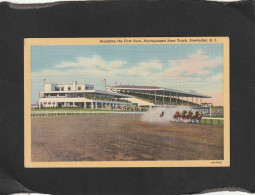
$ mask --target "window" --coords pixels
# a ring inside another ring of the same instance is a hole
[[[64,87],[62,85],[61,90],[62,91],[64,91]]]
[[[55,102],[52,102],[53,105],[55,105]]]
[[[81,86],[78,86],[78,90],[81,90]]]
[[[51,105],[51,102],[48,102],[48,105]]]
[[[71,90],[71,86],[68,86],[68,90],[70,91]]]
[[[59,91],[59,87],[55,87],[55,90],[58,91]]]
[[[48,102],[44,102],[45,106],[47,103]]]

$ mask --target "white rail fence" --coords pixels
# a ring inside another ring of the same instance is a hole
[[[202,116],[207,117],[216,117],[221,118],[225,115],[222,113],[207,113]]]
[[[41,111],[43,112],[38,111],[36,112],[31,112],[31,116],[32,118],[45,117],[49,117],[56,116],[54,117],[64,116],[68,116],[91,115],[100,115],[117,114],[141,114],[145,112],[131,112],[133,111],[128,112],[110,111],[95,111],[91,112],[73,111],[60,111],[56,112],[48,111]]]

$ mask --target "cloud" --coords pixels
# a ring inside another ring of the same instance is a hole
[[[46,78],[46,82],[69,83],[75,80],[79,83],[87,83],[94,84],[97,89],[104,89],[104,84],[102,81],[105,77],[107,80],[107,85],[114,85],[115,82],[125,84],[162,86],[164,87],[182,90],[194,90],[198,92],[207,94],[209,90],[216,92],[220,90],[221,85],[218,81],[222,81],[222,73],[215,74],[212,73],[212,69],[221,65],[221,60],[218,58],[212,60],[201,51],[198,51],[196,54],[188,56],[184,58],[168,61],[168,66],[162,78],[162,67],[163,65],[161,60],[157,59],[150,61],[139,62],[136,64],[128,64],[128,62],[121,60],[106,61],[96,54],[90,58],[83,57],[79,57],[74,61],[69,61],[71,62],[64,61],[56,65],[52,68],[48,68],[37,72],[32,72],[32,92],[33,102],[37,102],[39,91],[42,91],[42,80]]]
[[[142,68],[146,70],[161,70],[162,68],[162,62],[159,60],[153,60],[155,61],[146,62],[142,62],[137,64],[137,67]]]
[[[189,55],[188,57],[180,59],[172,60],[167,61],[169,62],[168,68],[166,68],[165,73],[162,75],[165,77],[173,77],[171,76],[179,77],[179,79],[184,80],[190,80],[188,79],[183,77],[188,77],[193,81],[197,80],[196,77],[202,76],[207,76],[211,74],[213,69],[223,64],[221,58],[210,59],[206,54],[201,51],[203,50],[199,50],[196,54],[192,55]]]
[[[177,77],[178,80],[187,82],[194,81],[199,81],[203,80],[199,77]]]
[[[84,71],[93,73],[93,72],[98,75],[99,74],[105,74],[105,76],[116,75],[116,74],[120,75],[131,76],[151,76],[155,77],[162,76],[159,72],[162,68],[162,64],[161,60],[155,60],[147,62],[140,62],[136,64],[129,66],[123,66],[129,63],[125,62],[127,61],[120,60],[108,61],[108,62],[103,59],[98,55],[95,55],[90,58],[84,57],[78,57],[75,62],[71,61],[71,62],[64,61],[54,67],[56,69],[54,70],[44,70],[44,74],[47,74],[48,71],[51,75],[51,72],[57,73],[54,71],[58,70],[63,69],[63,71],[60,71],[60,75],[66,75],[67,73],[64,69],[68,68],[68,72],[70,76],[71,72],[75,72],[78,70],[84,72]]]
[[[222,81],[223,80],[223,76],[222,73],[218,73],[218,74],[210,76],[209,78],[208,76],[206,80],[210,82],[215,82]]]
[[[82,57],[78,57],[76,61],[77,62],[67,62],[63,61],[62,63],[55,66],[55,68],[82,68],[93,67],[106,69],[107,68],[119,68],[126,64],[128,62],[119,60],[107,62],[100,57],[101,56],[95,55],[94,56],[90,58]]]
[[[159,60],[152,60],[154,61],[146,62],[142,62],[138,63],[136,66],[129,67],[124,70],[121,70],[119,73],[134,75],[141,76],[149,76],[156,77],[158,76],[158,72],[162,69],[162,62]],[[161,77],[161,72],[160,75]]]
[[[88,83],[93,77],[96,81],[96,78],[100,79],[103,77],[109,79],[124,78],[125,77],[129,79],[134,78],[132,79],[136,80],[140,77],[145,79],[150,78],[157,78],[170,79],[172,83],[176,80],[188,83],[189,82],[194,82],[192,83],[203,81],[212,82],[216,82],[222,79],[222,74],[213,75],[213,68],[220,66],[221,62],[220,58],[211,59],[205,54],[200,49],[196,54],[190,55],[185,58],[182,58],[174,60],[168,60],[168,65],[165,71],[162,74],[162,61],[158,59],[146,62],[140,62],[136,64],[128,64],[128,62],[121,60],[107,61],[103,59],[98,55],[95,55],[89,58],[87,57],[79,57],[74,61],[68,62],[64,61],[59,64],[55,65],[53,69],[45,69],[39,72],[33,72],[34,76],[41,76],[55,78],[53,77],[71,78],[89,78]]]
[[[126,61],[117,60],[115,61],[111,61],[109,64],[110,67],[113,68],[119,68],[123,66],[124,64],[128,64],[127,63]]]
[[[41,80],[45,78],[47,82],[69,83],[74,80],[76,80],[79,82],[92,83],[99,87],[103,86],[101,82],[105,77],[107,79],[107,83],[111,85],[118,81],[124,84],[143,84],[144,82],[149,85],[153,84],[152,79],[155,83],[157,80],[162,81],[158,78],[161,76],[161,72],[162,64],[160,60],[155,60],[147,62],[140,62],[136,64],[128,65],[126,61],[118,60],[111,61],[107,61],[103,60],[100,56],[94,55],[92,58],[80,57],[73,61],[68,62],[64,61],[57,65],[52,68],[48,68],[37,72],[32,72],[32,78],[39,78],[35,83],[41,83]]]

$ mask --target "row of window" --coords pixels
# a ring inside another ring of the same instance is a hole
[[[74,98],[85,97],[85,95],[81,93],[76,94],[78,93],[73,94],[61,93],[57,94],[56,93],[52,94],[44,94],[42,97],[42,95],[39,97],[44,98],[50,98],[55,97],[53,98],[60,97],[60,98],[63,97]]]
[[[48,102],[48,105],[52,105],[50,104],[55,105],[55,102]],[[44,102],[44,105],[47,105],[47,102]]]
[[[60,87],[55,87],[56,92],[57,91],[61,91],[59,90],[64,91],[64,87],[62,85],[61,89]],[[70,91],[71,90],[71,86],[69,86],[66,88]],[[78,86],[78,90],[81,90],[81,86]]]

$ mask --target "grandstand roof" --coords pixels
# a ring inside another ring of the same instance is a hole
[[[169,95],[171,94],[173,96],[192,97],[207,98],[211,98],[211,96],[200,94],[193,91],[188,91],[190,92],[184,91],[182,91],[173,89],[165,88],[154,86],[143,86],[125,85],[117,85],[119,86],[114,86],[110,87],[111,89],[116,90],[126,90],[136,92],[143,92],[148,93],[155,94],[155,91],[157,95]]]
[[[93,90],[95,91],[94,94],[98,94],[110,96],[118,98],[128,98],[133,97],[133,96],[125,94],[116,93],[111,91],[97,90]]]

